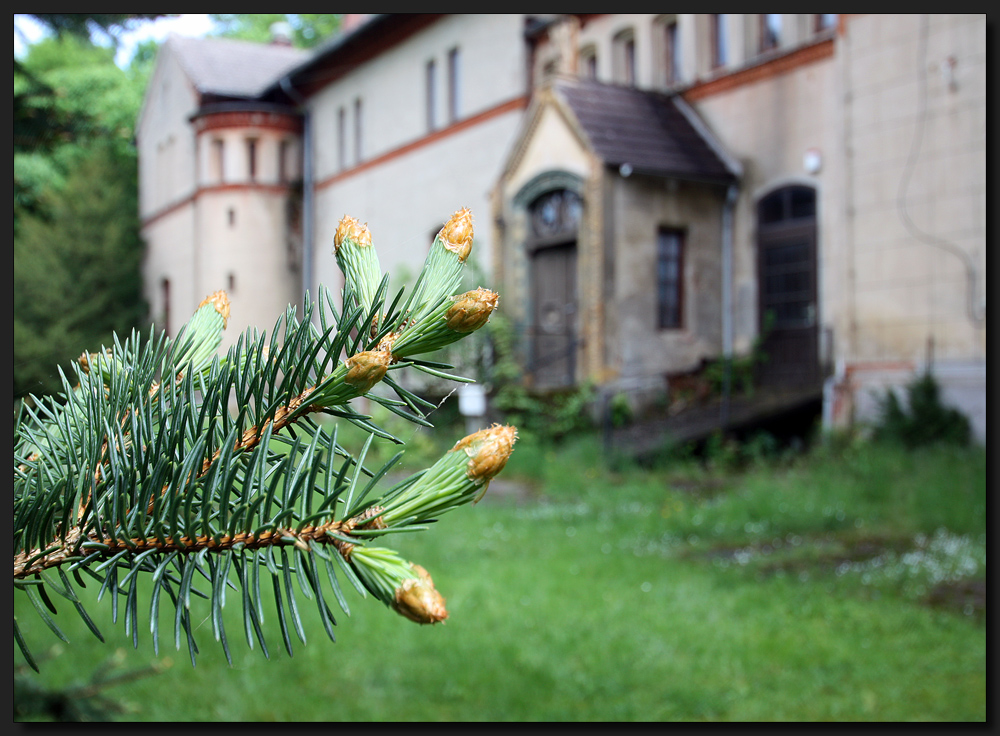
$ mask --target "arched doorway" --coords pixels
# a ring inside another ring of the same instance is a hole
[[[764,338],[762,347],[767,359],[759,369],[759,379],[762,385],[778,387],[800,387],[818,383],[820,379],[818,352],[817,286],[817,230],[815,189],[807,186],[795,185],[778,189],[761,199],[757,207],[757,223],[760,331]]]
[[[528,205],[529,233],[526,243],[531,283],[530,356],[527,368],[534,386],[541,388],[554,388],[573,385],[575,381],[577,338],[577,241],[582,202],[578,194],[568,189],[557,189],[542,194]]]

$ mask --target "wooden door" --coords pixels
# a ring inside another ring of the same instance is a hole
[[[816,221],[815,192],[808,187],[794,186],[777,191],[762,200],[758,208],[758,254],[760,331],[764,338],[762,347],[767,359],[757,371],[762,385],[796,387],[817,384],[820,380],[818,347]]]
[[[576,243],[572,242],[538,249],[531,256],[532,297],[531,356],[528,368],[534,385],[539,388],[553,388],[573,385],[575,377],[576,325]]]

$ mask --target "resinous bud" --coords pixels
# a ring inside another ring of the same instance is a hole
[[[369,247],[372,245],[371,234],[366,224],[363,224],[355,218],[345,215],[338,224],[334,239],[334,245],[335,253],[340,249],[345,240],[349,240],[360,247]]]
[[[345,361],[348,371],[344,379],[345,383],[351,386],[361,394],[365,394],[385,376],[391,361],[391,356],[386,352],[378,350],[371,350],[357,353]]]
[[[466,473],[470,479],[479,483],[486,484],[503,469],[512,452],[517,436],[516,428],[510,425],[503,426],[494,425],[489,428],[481,430],[462,439],[452,448],[452,452],[462,450],[469,456]]]
[[[199,309],[209,303],[213,304],[216,310],[223,317],[223,329],[227,326],[230,313],[230,302],[225,291],[219,290],[208,296],[198,305]]]
[[[471,252],[474,232],[473,227],[472,212],[467,208],[463,208],[454,214],[442,228],[438,235],[444,247],[457,255],[460,261],[464,263]]]
[[[446,324],[449,329],[461,333],[468,333],[478,330],[488,321],[491,314],[498,306],[499,294],[481,287],[455,297],[454,302],[445,315]]]
[[[417,573],[419,577],[405,579],[395,591],[394,601],[390,604],[393,609],[408,619],[421,624],[432,624],[441,622],[448,618],[448,613],[445,607],[445,600],[435,588],[431,576],[421,565],[412,564],[413,571]]]

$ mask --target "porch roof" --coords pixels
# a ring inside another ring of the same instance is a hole
[[[724,184],[734,181],[737,175],[717,151],[718,143],[706,138],[710,135],[702,122],[703,133],[689,117],[695,115],[678,96],[577,79],[559,79],[554,82],[553,91],[563,99],[582,130],[594,152],[608,165],[619,167],[626,165],[635,173]]]

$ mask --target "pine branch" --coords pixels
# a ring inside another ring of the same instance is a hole
[[[386,376],[389,370],[412,368],[438,373],[449,368],[416,357],[457,341],[484,325],[497,305],[497,295],[484,289],[453,296],[472,243],[471,213],[462,209],[439,232],[414,291],[405,299],[401,290],[388,305],[389,279],[381,274],[367,227],[345,216],[335,238],[335,252],[346,279],[341,313],[324,286],[299,318],[291,306],[269,335],[247,330],[224,357],[216,354],[229,317],[229,303],[223,291],[205,299],[175,342],[152,334],[144,342],[138,335],[78,359],[74,386],[65,375],[60,403],[24,402],[15,419],[14,482],[14,582],[57,636],[51,593],[70,601],[91,630],[100,637],[74,590],[82,572],[101,581],[101,593],[109,591],[116,620],[119,596],[125,596],[125,625],[137,645],[138,576],[151,579],[150,629],[158,642],[158,606],[167,599],[174,607],[174,645],[186,639],[193,663],[198,649],[191,626],[192,596],[208,599],[215,637],[230,656],[221,613],[227,587],[241,591],[247,645],[264,644],[260,577],[271,576],[284,647],[291,653],[291,631],[304,640],[294,580],[301,595],[316,599],[323,624],[332,640],[333,615],[324,597],[324,587],[347,610],[337,573],[412,621],[435,624],[448,616],[428,571],[371,542],[396,532],[421,529],[444,513],[480,498],[511,452],[517,434],[512,427],[492,427],[461,440],[432,467],[386,490],[377,485],[400,455],[375,472],[364,466],[368,450],[376,437],[398,441],[350,405],[365,395],[409,420],[429,427],[424,410],[434,407]],[[368,441],[357,455],[339,443],[336,423],[329,432],[320,416],[339,417],[369,431]],[[15,620],[15,637],[29,664],[34,664]],[[398,399],[369,393],[382,382]],[[196,579],[208,581],[208,593],[196,588]]]

